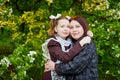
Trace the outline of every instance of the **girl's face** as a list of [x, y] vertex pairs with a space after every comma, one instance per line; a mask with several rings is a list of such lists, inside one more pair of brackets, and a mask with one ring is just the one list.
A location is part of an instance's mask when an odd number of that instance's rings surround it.
[[70, 23], [70, 33], [73, 39], [78, 40], [81, 36], [82, 38], [83, 33], [84, 35], [84, 30], [81, 24], [75, 20], [72, 20]]
[[66, 19], [60, 19], [58, 22], [58, 24], [55, 28], [55, 32], [57, 32], [57, 36], [58, 34], [61, 38], [66, 39], [66, 37], [68, 37], [70, 32], [69, 23], [70, 22]]

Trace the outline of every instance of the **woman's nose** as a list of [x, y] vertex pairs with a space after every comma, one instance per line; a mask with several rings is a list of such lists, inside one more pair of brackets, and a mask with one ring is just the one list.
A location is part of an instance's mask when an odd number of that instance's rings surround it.
[[73, 28], [73, 31], [76, 31], [76, 28]]

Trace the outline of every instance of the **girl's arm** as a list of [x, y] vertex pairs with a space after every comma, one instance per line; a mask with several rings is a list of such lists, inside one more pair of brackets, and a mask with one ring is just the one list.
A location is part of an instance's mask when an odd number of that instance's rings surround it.
[[[61, 46], [57, 41], [52, 40], [48, 43], [48, 47], [50, 55], [54, 57], [63, 62], [67, 62], [71, 60], [78, 54], [79, 54], [79, 52], [84, 48], [82, 47], [85, 43], [84, 39], [82, 42], [83, 43], [81, 47], [80, 42], [81, 41], [76, 42], [73, 48], [70, 49], [69, 52], [66, 52], [62, 51]], [[87, 38], [86, 37], [86, 39], [87, 39]], [[86, 42], [87, 42], [87, 41], [86, 40]]]

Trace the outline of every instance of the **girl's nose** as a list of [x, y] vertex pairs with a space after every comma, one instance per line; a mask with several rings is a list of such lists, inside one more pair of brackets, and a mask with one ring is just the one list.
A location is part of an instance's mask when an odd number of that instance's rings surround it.
[[66, 27], [65, 30], [68, 31], [69, 29], [70, 28]]

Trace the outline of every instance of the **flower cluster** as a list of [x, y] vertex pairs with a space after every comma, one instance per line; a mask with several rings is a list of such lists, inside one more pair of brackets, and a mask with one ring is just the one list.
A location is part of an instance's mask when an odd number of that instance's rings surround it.
[[30, 57], [30, 63], [33, 63], [35, 59], [34, 57], [33, 59], [33, 55], [37, 54], [36, 53], [35, 51], [29, 51], [29, 54], [26, 56]]
[[28, 56], [32, 56], [37, 53], [34, 51], [29, 51], [29, 52]]
[[1, 59], [0, 64], [0, 65], [4, 64], [8, 67], [10, 67], [8, 66], [12, 64], [11, 63], [8, 58], [4, 57], [6, 58]]

